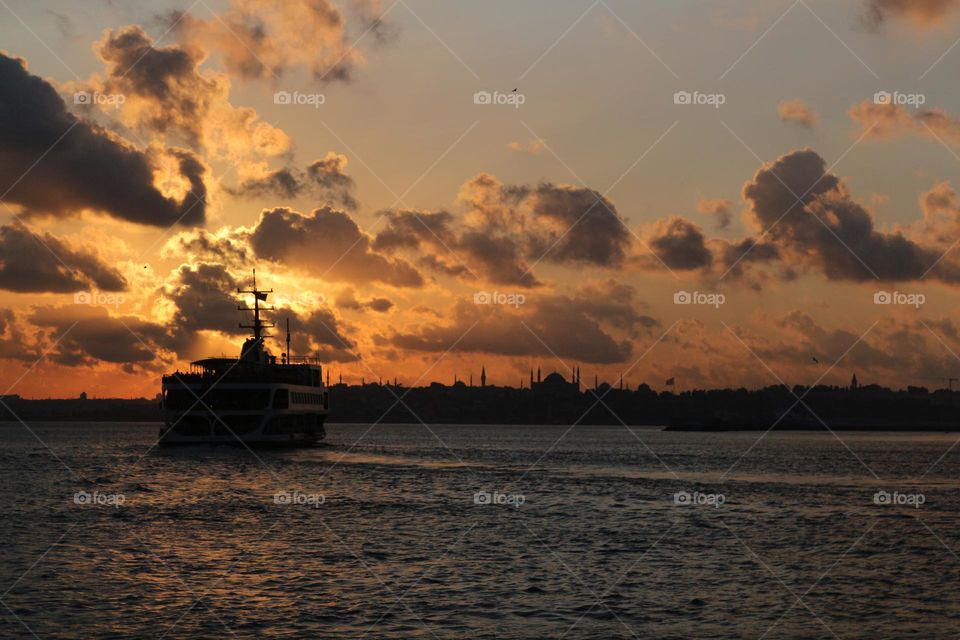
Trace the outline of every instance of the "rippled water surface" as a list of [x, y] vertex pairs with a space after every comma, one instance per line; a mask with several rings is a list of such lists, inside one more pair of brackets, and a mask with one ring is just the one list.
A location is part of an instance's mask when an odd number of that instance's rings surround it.
[[328, 425], [328, 445], [307, 451], [250, 451], [232, 448], [152, 450], [157, 424], [33, 424], [1, 424], [0, 461], [3, 512], [0, 527], [0, 635], [4, 638], [815, 638], [955, 638], [960, 636], [960, 446], [952, 448], [958, 434], [844, 433], [769, 433], [675, 433], [618, 427]]

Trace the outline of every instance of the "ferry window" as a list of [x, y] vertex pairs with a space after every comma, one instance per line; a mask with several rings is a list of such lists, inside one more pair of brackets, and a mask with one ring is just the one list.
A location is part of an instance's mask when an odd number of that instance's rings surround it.
[[273, 401], [273, 408], [278, 409], [283, 409], [288, 408], [289, 404], [289, 399], [288, 390], [284, 389], [278, 389], [275, 393]]
[[221, 389], [215, 387], [205, 394], [198, 394], [202, 400], [197, 403], [199, 408], [209, 407], [214, 410], [231, 410], [264, 409], [267, 404], [267, 392], [263, 390], [249, 389]]

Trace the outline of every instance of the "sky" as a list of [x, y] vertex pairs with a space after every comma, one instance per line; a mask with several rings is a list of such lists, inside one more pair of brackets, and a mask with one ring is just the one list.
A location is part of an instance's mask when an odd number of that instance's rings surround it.
[[902, 0], [689, 2], [601, 0], [486, 1], [357, 0], [142, 2], [1, 0], [0, 13], [0, 391], [31, 397], [153, 397], [161, 375], [204, 356], [237, 353], [243, 338], [236, 288], [249, 286], [253, 270], [271, 295], [277, 325], [290, 318], [295, 354], [319, 353], [335, 380], [397, 380], [408, 385], [476, 379], [485, 367], [489, 384], [518, 386], [536, 368], [632, 386], [676, 380], [677, 389], [849, 382], [942, 387], [960, 372], [956, 289], [960, 280], [960, 195], [960, 90], [953, 81], [960, 58], [960, 0]]

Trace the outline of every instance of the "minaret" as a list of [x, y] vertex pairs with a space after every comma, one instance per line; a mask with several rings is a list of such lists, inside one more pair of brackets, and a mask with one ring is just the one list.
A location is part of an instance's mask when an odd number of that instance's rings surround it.
[[537, 372], [537, 383], [540, 383], [541, 381], [541, 370], [539, 366], [538, 365]]
[[581, 379], [580, 376], [580, 370], [579, 365], [576, 369], [576, 381], [577, 389], [579, 392], [580, 388]]
[[480, 381], [481, 379], [481, 388], [485, 387], [486, 383], [486, 380], [485, 367], [482, 367], [481, 376]]
[[327, 369], [326, 374], [326, 386], [329, 387], [330, 385], [330, 380], [329, 369]]
[[851, 380], [850, 389], [854, 391], [858, 389], [858, 381], [855, 373], [854, 373]]
[[623, 378], [622, 374], [621, 373], [619, 384], [619, 390], [621, 390], [622, 391], [624, 387]]
[[595, 374], [595, 382], [594, 389], [595, 391], [598, 390], [598, 376], [599, 375]]
[[530, 373], [530, 387], [531, 389], [533, 388], [534, 380], [533, 369], [531, 366]]
[[339, 374], [339, 384], [343, 384], [342, 375], [342, 370]]

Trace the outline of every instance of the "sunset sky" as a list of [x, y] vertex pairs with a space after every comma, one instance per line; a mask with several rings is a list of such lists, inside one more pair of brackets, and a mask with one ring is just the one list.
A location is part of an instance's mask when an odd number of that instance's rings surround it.
[[940, 387], [960, 371], [960, 324], [955, 320], [960, 282], [960, 87], [960, 0], [758, 0], [685, 2], [621, 0], [357, 0], [142, 2], [0, 0], [0, 391], [32, 397], [154, 396], [161, 373], [206, 355], [237, 354], [242, 337], [234, 292], [257, 269], [258, 283], [273, 290], [277, 324], [290, 317], [297, 353], [320, 352], [333, 378], [448, 383], [487, 371], [488, 383], [518, 385], [533, 368], [564, 373], [579, 365], [584, 379], [662, 386], [672, 376], [680, 388], [847, 382], [854, 371], [862, 383]]

